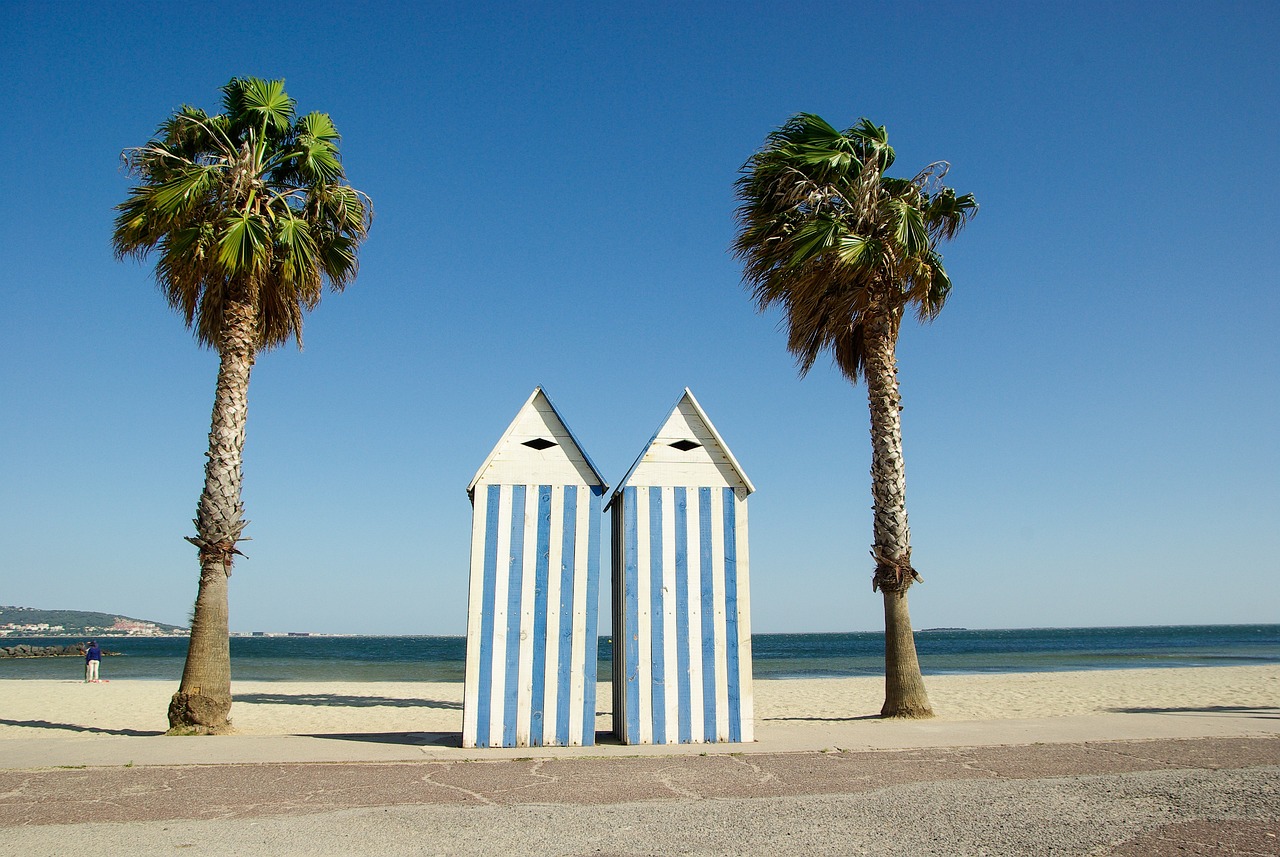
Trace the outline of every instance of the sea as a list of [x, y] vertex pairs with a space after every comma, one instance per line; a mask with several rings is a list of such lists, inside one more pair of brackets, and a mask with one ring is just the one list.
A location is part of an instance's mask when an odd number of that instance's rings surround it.
[[[918, 653], [924, 675], [1043, 672], [1163, 667], [1203, 667], [1280, 663], [1280, 624], [991, 630], [927, 629], [915, 633]], [[465, 638], [451, 636], [312, 636], [231, 637], [233, 679], [261, 681], [464, 681]], [[883, 633], [758, 634], [753, 636], [753, 675], [758, 680], [883, 675]], [[186, 638], [98, 637], [107, 656], [101, 667], [103, 678], [179, 681], [187, 648]], [[0, 679], [75, 679], [84, 676], [80, 658], [62, 658], [0, 659]], [[62, 637], [0, 637], [0, 648], [19, 644], [64, 645], [77, 641]], [[598, 674], [603, 681], [611, 674], [612, 639], [600, 638]]]

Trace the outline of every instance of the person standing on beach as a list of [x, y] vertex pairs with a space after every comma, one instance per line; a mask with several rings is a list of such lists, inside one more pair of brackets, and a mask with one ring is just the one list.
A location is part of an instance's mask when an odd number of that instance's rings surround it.
[[101, 657], [101, 651], [96, 642], [91, 640], [86, 651], [86, 683], [95, 683], [99, 682], [99, 669]]

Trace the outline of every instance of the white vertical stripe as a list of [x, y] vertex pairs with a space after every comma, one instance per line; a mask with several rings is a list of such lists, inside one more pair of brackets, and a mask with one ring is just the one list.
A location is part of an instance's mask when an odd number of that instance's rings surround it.
[[716, 734], [718, 743], [729, 739], [728, 727], [729, 720], [726, 647], [725, 584], [725, 546], [723, 491], [714, 487], [711, 492], [713, 598], [715, 612], [714, 625], [716, 712]]
[[692, 487], [687, 490], [687, 546], [689, 626], [688, 638], [690, 673], [689, 683], [691, 740], [695, 743], [702, 743], [705, 739], [704, 729], [702, 656], [701, 577], [700, 501], [697, 488]]
[[663, 611], [663, 661], [666, 743], [673, 744], [679, 742], [679, 665], [677, 656], [678, 646], [675, 555], [675, 507], [673, 487], [660, 487], [662, 514], [661, 600]]
[[596, 607], [586, 604], [590, 554], [590, 517], [592, 509], [590, 488], [578, 485], [577, 492], [575, 543], [575, 564], [573, 577], [572, 658], [573, 669], [571, 674], [570, 695], [569, 746], [581, 746], [584, 728], [590, 728], [594, 737], [594, 719], [588, 727], [583, 721], [587, 611]]
[[735, 489], [737, 596], [738, 607], [741, 739], [744, 743], [754, 741], [754, 735], [751, 622], [750, 600], [747, 503], [745, 493], [739, 489]]
[[551, 508], [547, 595], [546, 653], [544, 677], [543, 733], [543, 745], [555, 745], [559, 680], [558, 676], [559, 664], [561, 567], [563, 562], [564, 487], [553, 486], [551, 497]]
[[482, 603], [485, 553], [485, 540], [488, 505], [488, 484], [478, 484], [473, 495], [473, 511], [468, 610], [468, 622], [465, 673], [463, 743], [464, 747], [474, 747], [477, 733], [478, 714], [479, 670], [483, 607]]
[[522, 556], [518, 664], [517, 687], [516, 746], [530, 746], [533, 658], [534, 595], [536, 580], [537, 550], [537, 535], [539, 512], [538, 485], [525, 485], [525, 506]]
[[506, 656], [508, 587], [511, 553], [512, 486], [503, 484], [500, 488], [498, 524], [497, 531], [496, 567], [493, 610], [494, 614], [491, 675], [489, 733], [490, 746], [500, 745], [505, 724], [504, 703]]
[[650, 606], [651, 602], [650, 583], [650, 558], [649, 487], [636, 487], [636, 525], [637, 580], [637, 618], [638, 662], [635, 666], [638, 676], [639, 720], [640, 727], [639, 744], [652, 744], [652, 674], [650, 666], [652, 654]]

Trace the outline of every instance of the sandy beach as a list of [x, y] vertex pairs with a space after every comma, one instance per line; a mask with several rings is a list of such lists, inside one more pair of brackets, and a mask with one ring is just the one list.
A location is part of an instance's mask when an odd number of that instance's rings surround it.
[[[1067, 717], [1169, 711], [1218, 711], [1271, 708], [1280, 704], [1280, 665], [1266, 666], [933, 676], [926, 683], [940, 723]], [[234, 684], [233, 726], [240, 736], [275, 736], [350, 733], [461, 733], [462, 684], [458, 683], [238, 682]], [[84, 737], [157, 734], [166, 730], [165, 706], [176, 685], [159, 681], [119, 680], [96, 684], [51, 680], [0, 680], [0, 740], [76, 733]], [[756, 681], [755, 713], [758, 730], [797, 729], [873, 717], [879, 710], [883, 684], [879, 677]], [[599, 685], [597, 731], [609, 730], [609, 685]]]

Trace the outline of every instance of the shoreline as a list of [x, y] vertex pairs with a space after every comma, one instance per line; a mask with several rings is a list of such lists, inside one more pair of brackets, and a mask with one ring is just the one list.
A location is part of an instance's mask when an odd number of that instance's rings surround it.
[[[948, 669], [932, 670], [922, 667], [922, 675], [926, 681], [955, 678], [1114, 672], [1252, 668], [1272, 666], [1280, 669], [1280, 660], [1258, 659], [1253, 663], [1237, 661], [1226, 663], [1154, 663], [1141, 666], [1113, 665], [990, 668], [982, 669]], [[234, 657], [232, 683], [289, 683], [398, 684], [464, 684], [464, 679], [433, 679], [358, 677], [315, 678], [310, 676], [271, 678], [254, 676], [249, 668], [250, 678], [237, 678]], [[883, 678], [883, 670], [865, 670], [854, 673], [784, 673], [753, 676], [753, 681], [859, 681]], [[61, 659], [75, 659], [83, 663], [84, 653], [0, 656], [1, 661], [55, 661]], [[0, 675], [0, 682], [51, 681], [55, 682], [76, 681], [72, 673], [58, 676], [27, 676]], [[134, 682], [178, 682], [181, 676], [128, 675], [109, 680]], [[102, 651], [103, 658], [129, 657], [127, 653]], [[610, 669], [598, 668], [598, 676], [611, 675]], [[608, 680], [600, 680], [599, 684], [608, 684]]]

